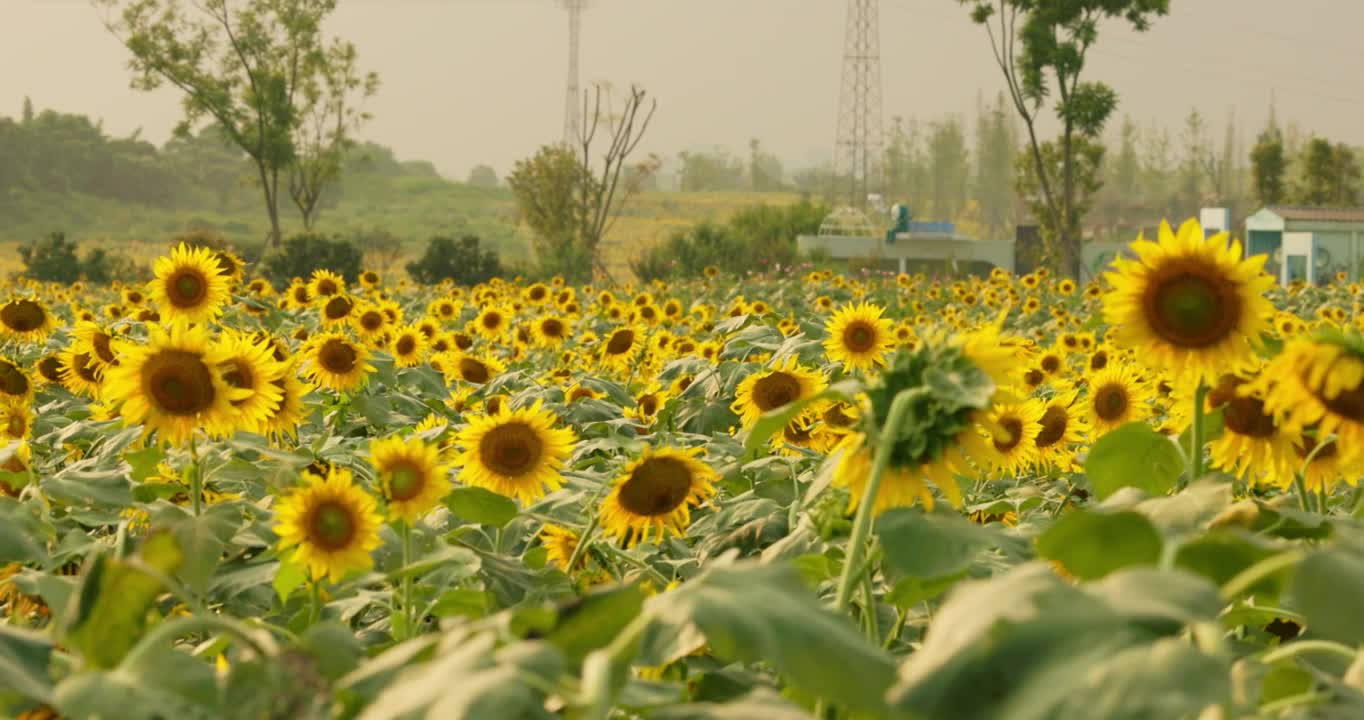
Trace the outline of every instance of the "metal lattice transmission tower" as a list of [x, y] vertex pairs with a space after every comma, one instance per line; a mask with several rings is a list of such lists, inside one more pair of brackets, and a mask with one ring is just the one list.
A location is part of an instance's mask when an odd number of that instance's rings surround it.
[[882, 91], [879, 44], [879, 0], [848, 0], [840, 98], [834, 167], [836, 195], [847, 194], [849, 205], [860, 208], [866, 205], [868, 194], [880, 190], [884, 143], [882, 109]]
[[569, 59], [566, 91], [563, 142], [567, 145], [573, 146], [578, 140], [582, 112], [579, 73], [579, 65], [582, 13], [588, 0], [563, 0], [569, 15]]

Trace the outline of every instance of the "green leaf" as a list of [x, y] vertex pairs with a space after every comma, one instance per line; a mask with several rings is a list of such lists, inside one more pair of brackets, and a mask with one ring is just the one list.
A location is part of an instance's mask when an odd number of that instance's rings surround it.
[[292, 592], [306, 582], [308, 576], [306, 567], [294, 562], [291, 553], [280, 561], [271, 584], [281, 602], [287, 601]]
[[51, 702], [52, 682], [49, 676], [49, 665], [53, 648], [53, 642], [44, 635], [5, 624], [0, 626], [0, 688], [16, 692], [28, 700], [39, 702]]
[[517, 516], [518, 510], [515, 501], [480, 487], [455, 487], [446, 498], [445, 503], [452, 513], [467, 521], [497, 528], [501, 528]]
[[309, 627], [300, 638], [300, 645], [311, 654], [321, 674], [330, 681], [335, 681], [355, 669], [364, 655], [364, 649], [348, 626], [333, 620], [328, 620]]
[[577, 665], [592, 651], [606, 646], [638, 615], [643, 607], [645, 595], [638, 585], [629, 585], [591, 594], [560, 609], [555, 627], [545, 636], [545, 640], [559, 649], [571, 665]]
[[876, 531], [883, 547], [887, 563], [898, 572], [908, 576], [920, 578], [937, 578], [957, 574], [969, 568], [981, 551], [1001, 544], [1003, 539], [996, 531], [971, 522], [957, 514], [928, 513], [906, 508], [889, 510], [877, 519]]
[[812, 716], [797, 706], [768, 689], [760, 688], [731, 702], [714, 702], [673, 705], [651, 711], [646, 715], [651, 720], [751, 720], [758, 718], [765, 720], [809, 720]]
[[935, 600], [943, 595], [959, 582], [967, 577], [967, 573], [963, 572], [953, 575], [926, 579], [914, 577], [906, 577], [897, 582], [885, 598], [886, 602], [890, 603], [903, 610], [907, 610], [920, 603]]
[[648, 612], [680, 634], [691, 623], [701, 631], [714, 654], [723, 659], [768, 663], [798, 688], [856, 711], [882, 712], [882, 696], [894, 680], [894, 665], [889, 655], [867, 641], [847, 619], [828, 610], [802, 584], [798, 574], [791, 566], [744, 563], [713, 569], [670, 592], [652, 598]]
[[1233, 495], [1230, 482], [1209, 477], [1199, 480], [1173, 495], [1151, 498], [1138, 503], [1134, 509], [1150, 518], [1157, 526], [1166, 531], [1190, 532], [1201, 527], [1232, 503]]
[[1340, 551], [1327, 551], [1311, 555], [1299, 565], [1292, 584], [1292, 593], [1297, 609], [1306, 617], [1307, 625], [1316, 636], [1356, 646], [1364, 642], [1364, 615], [1359, 612], [1364, 603], [1364, 558]]
[[1159, 533], [1146, 517], [1136, 512], [1101, 513], [1080, 509], [1065, 514], [1037, 538], [1037, 549], [1041, 556], [1059, 563], [1075, 577], [1088, 580], [1100, 578], [1120, 568], [1136, 565], [1154, 565], [1159, 561], [1163, 544]]
[[124, 461], [128, 463], [131, 469], [131, 479], [136, 483], [141, 483], [157, 474], [159, 464], [165, 457], [160, 447], [151, 446], [136, 451], [128, 452], [123, 455]]
[[1147, 720], [1151, 718], [1195, 717], [1206, 707], [1231, 700], [1227, 665], [1222, 661], [1201, 653], [1184, 638], [1165, 638], [1148, 645], [1140, 645], [1124, 649], [1089, 667], [1078, 690], [1067, 695], [1047, 718], [1057, 720]]
[[[109, 668], [117, 665], [141, 636], [146, 626], [148, 609], [162, 589], [161, 579], [139, 569], [133, 563], [115, 558], [105, 558], [103, 571], [89, 576], [80, 594], [79, 623], [71, 627], [65, 643], [79, 649], [86, 660], [95, 668]], [[147, 538], [139, 549], [137, 556], [141, 563], [164, 576], [172, 575], [182, 563], [183, 556], [174, 536], [169, 533], [156, 533]]]
[[47, 558], [47, 552], [35, 539], [35, 532], [32, 520], [21, 508], [15, 507], [13, 511], [0, 514], [0, 563], [45, 563]]
[[[1175, 556], [1175, 565], [1198, 574], [1221, 586], [1250, 567], [1277, 554], [1276, 550], [1261, 538], [1246, 532], [1231, 528], [1210, 532], [1202, 536], [1191, 539], [1179, 546]], [[1286, 572], [1264, 578], [1249, 589], [1251, 593], [1261, 596], [1261, 601], [1266, 602], [1277, 598], [1285, 585]]]
[[444, 592], [430, 610], [430, 614], [439, 617], [464, 617], [475, 619], [482, 617], [488, 613], [493, 604], [493, 597], [486, 591], [469, 588], [457, 588]]
[[1163, 495], [1174, 487], [1185, 466], [1183, 454], [1170, 439], [1156, 432], [1144, 423], [1129, 423], [1101, 437], [1091, 449], [1085, 463], [1085, 472], [1100, 500], [1105, 499], [1121, 488], [1132, 487], [1141, 489], [1152, 495]]
[[208, 587], [213, 578], [223, 551], [234, 535], [241, 521], [239, 511], [229, 506], [211, 506], [197, 517], [176, 506], [165, 506], [152, 517], [152, 527], [172, 532], [184, 556], [184, 561], [176, 574], [186, 586], [197, 593], [203, 593]]

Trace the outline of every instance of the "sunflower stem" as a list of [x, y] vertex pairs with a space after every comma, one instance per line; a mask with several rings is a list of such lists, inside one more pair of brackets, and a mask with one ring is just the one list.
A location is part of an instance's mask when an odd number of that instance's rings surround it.
[[1204, 430], [1205, 415], [1204, 406], [1209, 387], [1200, 380], [1194, 395], [1192, 446], [1190, 456], [1190, 474], [1188, 479], [1190, 483], [1197, 481], [1204, 474], [1203, 453], [1205, 439]]
[[1295, 473], [1294, 478], [1294, 487], [1298, 500], [1300, 509], [1304, 512], [1311, 512], [1311, 509], [1305, 484], [1303, 473]]
[[[588, 524], [569, 558], [565, 572], [571, 576], [573, 571], [577, 566], [590, 542], [591, 536], [596, 529], [598, 524], [598, 513], [594, 512], [589, 516]], [[595, 510], [595, 499], [591, 507]]]
[[[414, 610], [413, 585], [413, 577], [411, 573], [405, 573], [402, 582], [402, 595], [401, 608], [404, 620], [403, 627], [402, 640], [409, 639], [414, 636], [413, 626], [416, 621]], [[400, 526], [400, 530], [402, 545], [402, 565], [405, 569], [410, 565], [412, 554], [412, 536], [410, 524], [404, 521]]]
[[198, 517], [201, 513], [202, 505], [202, 481], [194, 433], [190, 434], [189, 443], [190, 465], [190, 491], [194, 516]]
[[854, 588], [858, 585], [859, 576], [868, 568], [861, 566], [860, 560], [870, 534], [873, 516], [873, 509], [882, 478], [889, 464], [893, 445], [916, 389], [911, 389], [899, 391], [892, 403], [885, 426], [878, 431], [878, 445], [865, 491], [859, 502], [836, 596], [835, 605], [838, 611], [847, 613]]
[[315, 625], [319, 620], [321, 616], [321, 584], [319, 580], [314, 580], [310, 585], [310, 601], [309, 626]]

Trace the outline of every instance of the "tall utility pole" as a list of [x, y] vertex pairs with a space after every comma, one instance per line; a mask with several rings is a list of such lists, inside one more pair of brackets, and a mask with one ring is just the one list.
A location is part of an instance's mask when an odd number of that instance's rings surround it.
[[869, 193], [879, 189], [884, 143], [882, 119], [882, 87], [880, 70], [878, 0], [848, 0], [841, 86], [834, 167], [836, 196], [846, 193], [851, 207], [864, 207]]
[[579, 56], [582, 12], [588, 0], [563, 0], [569, 14], [569, 60], [566, 93], [563, 143], [570, 146], [576, 143], [579, 135], [582, 97], [580, 93], [579, 74]]

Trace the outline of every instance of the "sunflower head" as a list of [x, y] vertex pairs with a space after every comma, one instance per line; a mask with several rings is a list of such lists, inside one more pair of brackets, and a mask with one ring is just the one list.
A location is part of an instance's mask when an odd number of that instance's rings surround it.
[[360, 386], [375, 368], [368, 364], [369, 350], [338, 331], [311, 336], [304, 350], [304, 372], [311, 380], [319, 385], [341, 392], [348, 392]]
[[826, 384], [823, 376], [799, 365], [796, 356], [788, 356], [785, 360], [778, 362], [770, 368], [748, 376], [736, 387], [736, 396], [732, 409], [740, 416], [745, 427], [751, 427], [765, 414], [812, 396], [822, 391]]
[[827, 337], [823, 344], [830, 360], [842, 363], [847, 370], [869, 370], [884, 364], [885, 358], [895, 343], [894, 326], [891, 321], [882, 317], [884, 308], [867, 303], [857, 305], [849, 304], [840, 308], [826, 324]]
[[294, 549], [293, 561], [306, 567], [314, 581], [325, 578], [337, 583], [349, 572], [373, 567], [371, 552], [381, 544], [378, 532], [381, 521], [375, 498], [353, 483], [351, 472], [345, 468], [329, 467], [324, 474], [305, 472], [303, 478], [305, 484], [281, 502], [276, 514], [278, 522], [274, 529], [280, 540], [281, 549]]
[[155, 279], [150, 282], [148, 294], [166, 318], [173, 322], [203, 323], [215, 319], [230, 297], [229, 279], [221, 274], [217, 260], [212, 251], [201, 247], [192, 248], [182, 242], [169, 255], [157, 259], [153, 267]]
[[51, 312], [39, 301], [29, 298], [13, 298], [0, 307], [0, 336], [16, 339], [21, 342], [43, 342], [57, 325]]
[[1275, 283], [1262, 269], [1266, 255], [1255, 255], [1242, 260], [1240, 242], [1230, 242], [1226, 232], [1206, 238], [1197, 220], [1188, 220], [1175, 232], [1162, 222], [1157, 243], [1140, 239], [1131, 246], [1137, 259], [1118, 259], [1106, 277], [1112, 289], [1104, 298], [1104, 315], [1118, 344], [1140, 351], [1142, 358], [1154, 368], [1162, 368], [1179, 377], [1199, 381], [1213, 381], [1226, 367], [1239, 367], [1251, 358], [1254, 344], [1269, 330], [1274, 307], [1265, 294]]
[[441, 463], [439, 449], [415, 437], [405, 439], [395, 436], [372, 442], [370, 449], [371, 461], [381, 493], [387, 502], [389, 519], [414, 524], [433, 509], [450, 492], [449, 468]]
[[472, 419], [457, 435], [456, 441], [463, 449], [454, 461], [461, 469], [460, 480], [466, 484], [483, 488], [526, 502], [533, 502], [563, 484], [559, 471], [570, 454], [575, 437], [571, 430], [555, 427], [559, 419], [538, 402], [532, 407], [512, 410], [504, 403], [493, 413]]
[[714, 495], [715, 472], [699, 459], [700, 449], [687, 451], [670, 448], [652, 449], [647, 446], [641, 456], [627, 465], [617, 479], [600, 512], [600, 519], [604, 534], [618, 538], [625, 546], [656, 537], [659, 541], [668, 533], [682, 536], [690, 522], [690, 510]]

